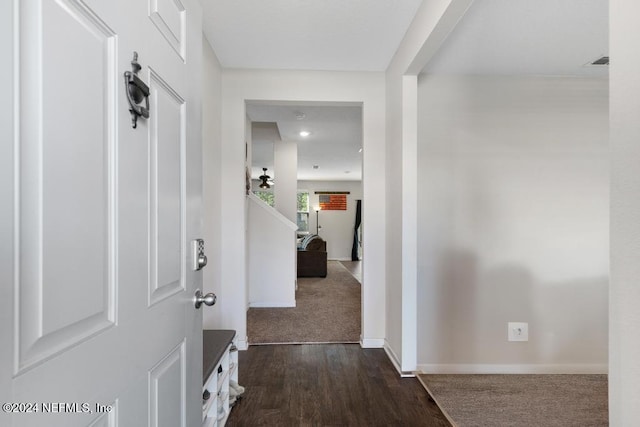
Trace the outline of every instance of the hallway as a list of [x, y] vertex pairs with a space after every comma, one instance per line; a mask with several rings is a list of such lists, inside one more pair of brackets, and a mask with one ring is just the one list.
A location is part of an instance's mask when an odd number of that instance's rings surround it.
[[239, 352], [239, 382], [246, 390], [242, 398], [232, 410], [227, 425], [232, 427], [247, 426], [298, 426], [302, 425], [325, 426], [449, 426], [448, 422], [416, 378], [400, 378], [382, 349], [362, 349], [356, 344], [326, 344], [320, 345], [297, 345], [251, 346], [248, 351]]
[[247, 312], [247, 322], [248, 340], [252, 344], [311, 343], [358, 343], [361, 335], [361, 285], [357, 280], [339, 261], [327, 261], [327, 277], [298, 277], [298, 288], [296, 292], [296, 307], [250, 308]]

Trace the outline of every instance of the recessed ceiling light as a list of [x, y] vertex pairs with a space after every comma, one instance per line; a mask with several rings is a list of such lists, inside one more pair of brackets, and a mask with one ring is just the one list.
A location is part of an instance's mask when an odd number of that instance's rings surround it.
[[312, 133], [308, 131], [302, 131], [298, 133], [300, 134], [299, 135], [303, 137], [306, 137], [310, 135]]

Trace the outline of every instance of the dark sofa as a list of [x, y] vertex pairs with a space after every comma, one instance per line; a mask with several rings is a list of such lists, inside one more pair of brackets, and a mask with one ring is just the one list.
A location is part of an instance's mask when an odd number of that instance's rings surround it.
[[298, 245], [297, 258], [297, 277], [327, 277], [327, 259], [326, 242], [320, 236], [313, 234], [309, 234], [302, 239]]

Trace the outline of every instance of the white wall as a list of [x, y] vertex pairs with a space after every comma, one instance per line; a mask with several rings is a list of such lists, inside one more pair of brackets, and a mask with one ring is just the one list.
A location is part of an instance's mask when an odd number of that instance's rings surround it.
[[278, 141], [274, 143], [274, 178], [278, 183], [273, 188], [275, 199], [275, 208], [290, 221], [295, 224], [297, 220], [297, 143], [286, 141]]
[[410, 373], [416, 369], [417, 311], [417, 267], [415, 231], [417, 227], [417, 207], [415, 195], [417, 190], [418, 173], [416, 160], [417, 152], [417, 75], [453, 28], [473, 0], [431, 0], [422, 3], [386, 71], [386, 173], [385, 189], [387, 196], [385, 234], [387, 243], [385, 305], [386, 328], [385, 335], [385, 348], [398, 371]]
[[[351, 253], [356, 211], [356, 200], [362, 200], [362, 181], [298, 181], [298, 189], [309, 191], [309, 232], [316, 233], [316, 213], [313, 208], [319, 205], [319, 196], [314, 191], [349, 191], [347, 198], [347, 211], [321, 211], [317, 213], [320, 225], [319, 234], [327, 243], [328, 260], [351, 260]], [[364, 202], [362, 210], [364, 211]]]
[[220, 159], [221, 155], [221, 69], [218, 61], [208, 41], [203, 36], [203, 80], [202, 84], [203, 144], [202, 152], [203, 172], [203, 236], [209, 264], [203, 270], [203, 289], [205, 293], [213, 292], [219, 297], [216, 305], [203, 311], [203, 325], [205, 329], [217, 329], [222, 327], [222, 309], [227, 303], [222, 292], [221, 279], [221, 252], [224, 246], [221, 237], [221, 209], [222, 201], [220, 184], [222, 180]]
[[[402, 286], [402, 163], [402, 135], [401, 131], [402, 117], [402, 87], [401, 74], [395, 75], [387, 79], [387, 107], [386, 112], [387, 116], [386, 177], [386, 192], [387, 196], [385, 233], [387, 245], [386, 252], [386, 285], [385, 292], [386, 302], [385, 313], [386, 319], [385, 346], [397, 368], [401, 369], [401, 355], [409, 352], [402, 352], [402, 315], [403, 311], [402, 300], [403, 291]], [[405, 369], [410, 370], [411, 366]]]
[[610, 0], [610, 54], [613, 62], [610, 68], [611, 184], [611, 256], [609, 372], [609, 410], [611, 426], [636, 426], [640, 417], [640, 340], [640, 264], [638, 260], [640, 256], [640, 175], [638, 164], [640, 157], [640, 73], [640, 50], [638, 44], [640, 37], [640, 3], [634, 0]]
[[248, 298], [250, 307], [295, 307], [296, 265], [296, 224], [252, 194], [248, 199], [248, 235], [249, 239], [248, 252], [248, 261], [249, 265], [248, 276]]
[[[419, 87], [419, 161], [418, 294], [418, 367], [427, 372], [607, 372], [608, 314], [608, 89], [606, 79], [543, 78], [539, 77], [471, 77], [421, 76]], [[523, 343], [506, 342], [507, 321], [529, 322], [529, 342]]]
[[244, 269], [246, 247], [238, 237], [244, 235], [244, 137], [245, 100], [288, 101], [299, 103], [307, 101], [332, 102], [345, 102], [363, 106], [363, 203], [366, 207], [364, 212], [366, 260], [363, 264], [363, 311], [362, 340], [364, 346], [381, 346], [384, 338], [384, 314], [385, 235], [379, 231], [385, 228], [385, 199], [384, 150], [385, 144], [384, 75], [380, 73], [356, 73], [344, 72], [225, 70], [222, 77], [223, 118], [222, 131], [223, 145], [221, 163], [222, 175], [226, 179], [221, 193], [225, 202], [222, 207], [222, 240], [226, 243], [222, 255], [222, 273], [223, 293], [228, 296], [229, 312], [224, 310], [225, 327], [236, 329], [239, 337], [246, 337], [246, 290], [242, 287], [246, 280]]

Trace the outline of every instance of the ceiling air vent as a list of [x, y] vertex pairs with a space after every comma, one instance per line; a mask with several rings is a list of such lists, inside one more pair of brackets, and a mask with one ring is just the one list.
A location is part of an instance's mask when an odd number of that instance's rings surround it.
[[602, 56], [601, 58], [597, 59], [590, 64], [592, 65], [609, 65], [609, 56]]

